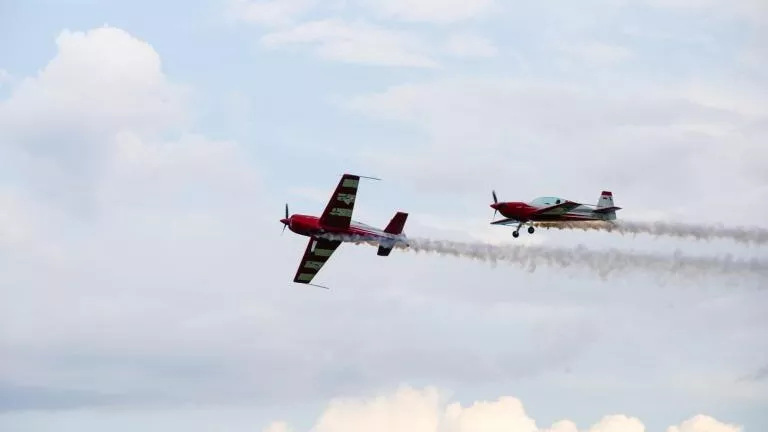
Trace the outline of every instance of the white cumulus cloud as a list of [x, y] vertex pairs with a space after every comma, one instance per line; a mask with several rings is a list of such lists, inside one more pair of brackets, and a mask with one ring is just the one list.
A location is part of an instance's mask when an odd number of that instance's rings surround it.
[[[220, 218], [238, 213], [231, 208], [241, 206], [242, 197], [258, 190], [258, 176], [253, 166], [244, 163], [240, 146], [235, 142], [214, 140], [193, 131], [186, 120], [192, 113], [185, 89], [165, 76], [159, 54], [147, 43], [116, 27], [103, 27], [84, 32], [64, 30], [57, 39], [58, 52], [37, 75], [20, 79], [0, 106], [0, 170], [13, 180], [0, 185], [0, 271], [4, 276], [0, 286], [2, 325], [0, 383], [43, 388], [39, 400], [30, 397], [29, 404], [44, 403], [46, 386], [109, 387], [120, 383], [132, 388], [133, 384], [107, 372], [101, 379], [84, 379], [93, 373], [72, 365], [49, 366], [52, 360], [73, 351], [86, 358], [94, 354], [91, 348], [110, 358], [106, 352], [140, 346], [151, 352], [152, 339], [141, 335], [143, 322], [156, 329], [169, 316], [167, 310], [156, 314], [141, 287], [173, 285], [167, 278], [148, 275], [163, 268], [183, 268], [190, 257], [179, 244], [188, 241], [201, 248], [200, 235], [213, 239], [225, 223]], [[135, 277], [133, 287], [126, 291], [115, 286]], [[177, 262], [157, 268], [150, 262], [167, 259]], [[110, 274], [124, 274], [115, 280]]]
[[[587, 428], [579, 428], [571, 420], [560, 420], [547, 427], [539, 425], [526, 411], [521, 400], [505, 395], [493, 401], [476, 401], [466, 407], [457, 402], [449, 402], [447, 393], [432, 387], [418, 389], [407, 386], [402, 386], [391, 394], [367, 398], [341, 398], [331, 401], [312, 428], [312, 432], [357, 432], [363, 430], [371, 432], [386, 432], [390, 431], [407, 432], [646, 432], [646, 428], [639, 418], [620, 414], [608, 415]], [[722, 423], [711, 417], [700, 415], [668, 428], [667, 432], [742, 432], [741, 426]], [[276, 422], [267, 427], [263, 432], [285, 431], [289, 427], [283, 422]]]
[[[85, 204], [103, 194], [108, 197], [121, 196], [103, 188], [116, 186], [118, 180], [139, 191], [136, 175], [141, 173], [147, 182], [157, 182], [158, 176], [178, 176], [183, 172], [195, 176], [215, 170], [221, 175], [242, 174], [244, 169], [238, 160], [236, 144], [211, 141], [202, 136], [187, 134], [188, 118], [192, 113], [188, 107], [190, 92], [187, 87], [169, 81], [163, 71], [159, 54], [147, 43], [118, 28], [104, 26], [85, 32], [64, 30], [56, 40], [58, 50], [54, 58], [35, 76], [25, 78], [12, 88], [9, 98], [0, 102], [0, 155], [5, 155], [5, 162], [37, 190], [56, 200]], [[185, 137], [179, 140], [160, 138], [185, 133]], [[223, 162], [227, 168], [215, 167]]]

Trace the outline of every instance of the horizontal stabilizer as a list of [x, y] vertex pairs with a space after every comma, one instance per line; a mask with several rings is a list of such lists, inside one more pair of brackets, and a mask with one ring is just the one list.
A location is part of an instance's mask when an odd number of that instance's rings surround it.
[[408, 213], [401, 212], [397, 212], [391, 220], [384, 230], [386, 233], [393, 234], [397, 235], [402, 233], [405, 224], [408, 216]]
[[612, 206], [610, 207], [603, 207], [592, 210], [596, 213], [609, 213], [614, 212], [618, 210], [621, 210], [621, 207]]

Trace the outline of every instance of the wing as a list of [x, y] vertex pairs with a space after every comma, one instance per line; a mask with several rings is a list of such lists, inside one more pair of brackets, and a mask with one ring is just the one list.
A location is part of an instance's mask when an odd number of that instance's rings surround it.
[[498, 225], [500, 225], [519, 224], [520, 222], [519, 220], [511, 218], [507, 218], [491, 222], [491, 224]]
[[340, 180], [334, 192], [320, 218], [321, 223], [326, 226], [343, 229], [347, 229], [350, 225], [360, 177], [355, 175], [348, 174], [344, 174]]
[[330, 240], [312, 237], [310, 238], [294, 278], [294, 282], [300, 283], [309, 284], [341, 243], [340, 241]]
[[580, 206], [582, 204], [571, 201], [565, 201], [562, 203], [542, 208], [537, 210], [533, 215], [536, 216], [552, 216], [561, 215], [566, 213]]

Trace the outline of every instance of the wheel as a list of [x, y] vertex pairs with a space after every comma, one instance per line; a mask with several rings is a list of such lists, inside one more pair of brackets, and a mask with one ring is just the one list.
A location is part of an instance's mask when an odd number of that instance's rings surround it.
[[519, 231], [516, 230], [515, 232], [514, 230], [512, 234], [514, 238], [517, 238], [519, 235]]
[[535, 230], [533, 226], [529, 226], [531, 227], [528, 227], [528, 232], [529, 234], [533, 234]]

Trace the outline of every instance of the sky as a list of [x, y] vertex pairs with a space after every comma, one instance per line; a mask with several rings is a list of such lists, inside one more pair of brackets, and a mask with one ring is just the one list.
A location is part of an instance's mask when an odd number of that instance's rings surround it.
[[408, 211], [407, 235], [462, 241], [628, 250], [768, 259], [765, 248], [721, 240], [708, 242], [600, 232], [541, 230], [512, 239], [510, 227], [491, 226], [491, 189], [503, 200], [526, 201], [545, 194], [595, 204], [602, 190], [611, 190], [625, 220], [764, 226], [768, 202], [768, 53], [765, 49], [768, 8], [763, 0], [604, 0], [533, 2], [490, 0], [206, 0], [198, 2], [6, 0], [0, 3], [0, 428], [4, 431], [185, 431], [342, 432], [358, 430], [420, 432], [752, 432], [768, 428], [768, 295], [764, 280], [713, 277], [697, 281], [621, 271], [603, 279], [581, 269], [539, 266], [532, 272], [513, 266], [395, 250], [385, 259], [367, 245], [342, 245], [315, 280], [330, 291], [291, 283], [308, 239], [280, 229], [286, 202], [292, 213], [320, 214], [343, 172], [383, 178], [361, 182], [354, 219], [383, 227], [396, 211]]

